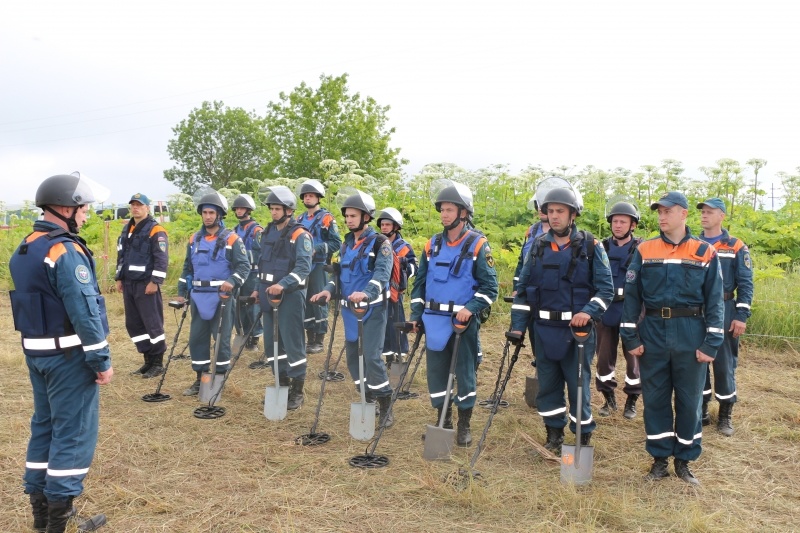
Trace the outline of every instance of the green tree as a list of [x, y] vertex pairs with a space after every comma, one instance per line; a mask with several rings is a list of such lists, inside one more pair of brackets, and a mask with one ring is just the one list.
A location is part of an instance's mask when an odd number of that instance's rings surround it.
[[265, 120], [267, 133], [278, 157], [273, 176], [306, 177], [320, 177], [320, 163], [325, 160], [341, 161], [346, 160], [358, 161], [365, 173], [374, 174], [379, 169], [398, 169], [408, 161], [397, 158], [401, 149], [390, 147], [391, 136], [396, 130], [388, 127], [388, 116], [389, 106], [381, 106], [371, 97], [362, 98], [359, 93], [351, 94], [347, 85], [347, 73], [337, 77], [323, 75], [320, 78], [320, 86], [316, 90], [303, 82], [289, 94], [281, 92], [278, 101], [269, 103]]
[[193, 110], [188, 117], [173, 128], [174, 138], [168, 142], [167, 152], [177, 165], [164, 172], [165, 179], [173, 183], [184, 193], [191, 194], [202, 186], [210, 186], [216, 189], [227, 187], [234, 181], [244, 182], [248, 179], [259, 179], [274, 166], [277, 158], [272, 150], [264, 129], [263, 120], [252, 113], [239, 108], [227, 108], [221, 101], [207, 102]]
[[758, 174], [761, 168], [763, 168], [767, 163], [765, 159], [752, 158], [745, 163], [752, 168], [754, 173], [754, 180], [750, 191], [753, 196], [753, 209], [757, 210], [757, 202], [760, 195], [765, 194], [765, 191], [758, 190]]

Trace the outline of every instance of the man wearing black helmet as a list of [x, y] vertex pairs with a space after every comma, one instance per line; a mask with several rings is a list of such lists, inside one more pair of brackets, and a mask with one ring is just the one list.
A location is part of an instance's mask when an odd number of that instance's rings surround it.
[[189, 347], [192, 360], [192, 368], [196, 373], [196, 379], [183, 395], [190, 396], [199, 394], [201, 374], [210, 370], [211, 356], [211, 337], [216, 334], [217, 350], [216, 373], [224, 374], [228, 370], [231, 351], [230, 338], [233, 326], [233, 307], [231, 299], [235, 290], [243, 285], [249, 276], [250, 264], [244, 245], [236, 233], [225, 227], [223, 219], [228, 209], [227, 200], [218, 192], [211, 190], [200, 198], [197, 208], [204, 225], [189, 239], [183, 270], [178, 284], [179, 302], [191, 291], [192, 316], [190, 330]]
[[365, 384], [359, 381], [358, 348], [358, 327], [356, 315], [352, 311], [353, 307], [368, 308], [363, 320], [363, 349], [366, 387], [365, 394], [369, 402], [377, 399], [380, 410], [379, 424], [389, 427], [393, 424], [393, 416], [389, 409], [392, 391], [381, 353], [384, 341], [389, 293], [389, 283], [393, 261], [391, 245], [386, 238], [375, 232], [374, 228], [368, 225], [375, 215], [375, 202], [369, 194], [359, 191], [342, 202], [341, 210], [347, 227], [350, 231], [346, 236], [340, 251], [340, 270], [337, 276], [326, 284], [324, 290], [310, 297], [311, 302], [328, 302], [338, 285], [342, 298], [342, 316], [345, 328], [347, 365], [358, 390]]
[[[275, 186], [270, 188], [266, 203], [270, 210], [272, 221], [263, 232], [260, 245], [258, 290], [251, 295], [261, 302], [265, 340], [266, 365], [273, 369], [273, 357], [278, 357], [279, 378], [280, 386], [290, 386], [287, 408], [296, 411], [303, 403], [307, 362], [303, 331], [303, 319], [305, 314], [306, 286], [311, 267], [311, 260], [313, 252], [312, 238], [308, 231], [292, 217], [296, 206], [296, 197], [286, 186]], [[279, 310], [279, 335], [278, 354], [274, 354], [274, 324], [273, 312], [268, 300], [282, 298]]]
[[[240, 290], [241, 296], [247, 296], [256, 290], [258, 275], [258, 260], [260, 253], [260, 241], [263, 228], [259, 223], [251, 218], [252, 211], [256, 208], [255, 202], [249, 194], [240, 194], [234, 199], [232, 206], [235, 216], [239, 222], [235, 229], [236, 233], [244, 244], [251, 266], [250, 274]], [[244, 335], [253, 327], [252, 333], [246, 341], [245, 348], [252, 350], [257, 349], [259, 339], [263, 333], [262, 324], [253, 325], [258, 315], [257, 306], [237, 301], [235, 326], [238, 334]]]
[[[624, 297], [625, 275], [634, 253], [641, 239], [632, 235], [639, 220], [639, 213], [637, 208], [629, 202], [617, 202], [611, 207], [607, 220], [611, 226], [612, 236], [603, 240], [602, 244], [608, 255], [614, 286], [614, 296], [611, 304], [597, 324], [597, 366], [595, 380], [596, 389], [604, 396], [605, 402], [598, 412], [600, 416], [607, 417], [617, 410], [615, 391], [617, 387], [616, 373], [616, 364], [619, 341], [619, 327], [621, 319]], [[626, 362], [626, 373], [623, 391], [627, 396], [623, 414], [626, 419], [633, 419], [636, 415], [636, 403], [641, 393], [638, 359], [623, 347], [623, 352]]]
[[[547, 433], [546, 448], [555, 453], [560, 453], [564, 438], [564, 428], [568, 423], [571, 431], [576, 434], [577, 408], [577, 379], [578, 363], [590, 368], [595, 342], [595, 333], [591, 332], [585, 344], [585, 351], [589, 360], [579, 361], [577, 346], [570, 331], [570, 327], [583, 327], [599, 319], [613, 299], [613, 284], [607, 256], [603, 248], [590, 233], [578, 230], [575, 224], [576, 217], [580, 216], [583, 206], [573, 188], [554, 188], [547, 193], [541, 205], [548, 213], [550, 231], [537, 239], [531, 247], [521, 272], [512, 309], [512, 330], [521, 333], [527, 328], [533, 340], [540, 387], [536, 400], [538, 412], [543, 418]], [[582, 372], [581, 445], [588, 445], [596, 425], [591, 415], [590, 392], [590, 372]], [[567, 388], [569, 401], [569, 419], [564, 394], [565, 383]]]
[[109, 332], [104, 299], [100, 294], [92, 253], [77, 233], [86, 221], [89, 203], [105, 200], [103, 188], [76, 172], [70, 175], [57, 175], [44, 180], [37, 190], [35, 204], [43, 210], [43, 219], [34, 223], [33, 232], [24, 239], [8, 263], [15, 289], [10, 292], [15, 329], [21, 333], [23, 350], [32, 386], [34, 411], [31, 421], [31, 433], [26, 457], [24, 480], [25, 493], [30, 495], [35, 531], [65, 532], [67, 520], [74, 514], [72, 500], [83, 492], [83, 482], [92, 461], [98, 437], [99, 385], [109, 384], [113, 375], [109, 345], [106, 339]]
[[[472, 440], [470, 422], [476, 398], [476, 376], [479, 326], [478, 315], [496, 300], [498, 293], [497, 277], [488, 241], [482, 234], [468, 228], [468, 223], [474, 211], [472, 192], [462, 184], [453, 182], [438, 193], [435, 203], [443, 228], [442, 233], [435, 235], [426, 243], [411, 295], [411, 320], [415, 324], [421, 320], [425, 325], [428, 386], [432, 406], [438, 410], [437, 424], [444, 408], [445, 412], [444, 428], [452, 429], [452, 403], [456, 404], [458, 412], [456, 444], [463, 447], [469, 446]], [[449, 405], [444, 405], [450, 366], [454, 345], [453, 320], [469, 324], [460, 337], [456, 365], [457, 392]]]
[[[325, 188], [317, 179], [308, 179], [301, 184], [298, 190], [298, 196], [308, 211], [297, 216], [297, 220], [310, 232], [313, 238], [314, 247], [312, 271], [309, 276], [307, 293], [309, 297], [322, 291], [327, 281], [324, 269], [325, 264], [330, 264], [330, 260], [334, 253], [338, 252], [342, 243], [335, 220], [330, 212], [320, 206], [320, 201], [325, 195]], [[307, 305], [304, 326], [308, 337], [306, 349], [308, 354], [319, 353], [323, 351], [324, 338], [328, 328], [327, 318], [329, 309], [324, 305]]]
[[[533, 208], [534, 212], [538, 215], [539, 220], [529, 227], [524, 236], [523, 245], [521, 249], [513, 279], [514, 286], [519, 280], [519, 276], [523, 266], [524, 260], [528, 253], [535, 239], [541, 235], [547, 233], [550, 228], [547, 217], [547, 213], [540, 206], [536, 194], [528, 203], [529, 208]], [[516, 294], [512, 292], [512, 297]]]

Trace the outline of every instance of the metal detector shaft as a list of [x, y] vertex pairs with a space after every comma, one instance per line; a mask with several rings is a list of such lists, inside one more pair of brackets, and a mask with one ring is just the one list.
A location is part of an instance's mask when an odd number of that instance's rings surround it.
[[[324, 364], [324, 378], [321, 385], [319, 396], [315, 413], [315, 418], [310, 430], [309, 435], [315, 435], [316, 433], [317, 427], [319, 420], [325, 390], [329, 369], [330, 360], [332, 356], [332, 351], [337, 321], [339, 316], [340, 302], [339, 298], [336, 298], [334, 309], [333, 323], [330, 334], [328, 350]], [[325, 304], [319, 304], [321, 305], [325, 305], [329, 302], [325, 302]]]
[[[183, 302], [169, 302], [169, 305], [175, 309], [182, 308], [181, 318], [175, 335], [173, 341], [161, 378], [153, 395], [159, 395], [165, 379], [177, 343], [190, 305], [189, 297]], [[190, 292], [188, 296], [190, 297]]]
[[[231, 359], [229, 367], [224, 376], [219, 388], [209, 401], [208, 404], [209, 407], [214, 406], [217, 400], [221, 394], [224, 388], [229, 376], [233, 370], [244, 349], [244, 344], [242, 344], [232, 359]], [[262, 318], [262, 313], [260, 310], [256, 319], [251, 325], [246, 335], [249, 337]]]

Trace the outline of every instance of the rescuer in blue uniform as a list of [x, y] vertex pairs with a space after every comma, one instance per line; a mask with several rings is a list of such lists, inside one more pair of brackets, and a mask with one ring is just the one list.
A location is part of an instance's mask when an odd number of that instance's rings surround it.
[[[597, 366], [595, 380], [596, 389], [604, 396], [605, 402], [598, 412], [599, 416], [610, 416], [617, 408], [615, 393], [617, 387], [616, 372], [617, 351], [620, 339], [619, 326], [622, 314], [626, 273], [634, 252], [642, 239], [632, 235], [640, 218], [638, 210], [632, 203], [622, 201], [613, 204], [606, 219], [611, 226], [612, 236], [603, 240], [602, 244], [607, 253], [613, 278], [614, 290], [613, 301], [596, 325], [597, 339]], [[641, 383], [638, 359], [623, 347], [623, 352], [626, 362], [626, 372], [623, 391], [627, 396], [623, 413], [624, 418], [633, 419], [636, 415], [636, 403], [641, 393]]]
[[[244, 244], [251, 266], [250, 274], [240, 290], [240, 295], [247, 296], [257, 290], [258, 274], [258, 260], [260, 253], [260, 241], [263, 228], [258, 222], [251, 218], [252, 211], [256, 208], [255, 202], [249, 194], [240, 194], [233, 200], [232, 205], [235, 216], [239, 222], [235, 228], [236, 233]], [[245, 336], [259, 315], [257, 306], [237, 301], [235, 325], [238, 334]], [[263, 333], [262, 324], [255, 324], [252, 333], [246, 341], [245, 347], [250, 350], [257, 350], [259, 339]]]
[[389, 306], [383, 351], [383, 355], [388, 365], [394, 362], [403, 362], [408, 354], [409, 346], [406, 332], [399, 332], [393, 325], [398, 322], [405, 322], [402, 293], [405, 289], [409, 279], [415, 276], [417, 268], [416, 256], [411, 245], [403, 239], [401, 232], [404, 220], [401, 213], [395, 208], [389, 207], [382, 210], [377, 216], [377, 225], [381, 232], [390, 242], [395, 254], [400, 260], [400, 265], [403, 270], [401, 274], [403, 278], [402, 286], [397, 288], [400, 292], [397, 302], [389, 302]]
[[[453, 182], [438, 193], [435, 203], [444, 231], [435, 235], [426, 243], [411, 295], [411, 321], [415, 324], [421, 320], [425, 326], [427, 376], [431, 403], [441, 416], [442, 408], [446, 409], [444, 427], [452, 429], [452, 403], [456, 404], [458, 412], [456, 443], [464, 448], [472, 442], [470, 422], [476, 398], [476, 376], [479, 326], [478, 315], [496, 300], [498, 293], [497, 277], [488, 241], [482, 234], [467, 228], [467, 223], [474, 211], [472, 192], [462, 184]], [[456, 367], [457, 393], [451, 397], [451, 405], [443, 406], [454, 342], [452, 323], [454, 313], [457, 321], [469, 324], [461, 336]]]
[[[330, 264], [332, 255], [339, 251], [342, 243], [334, 217], [330, 212], [320, 206], [320, 201], [325, 195], [325, 188], [317, 179], [308, 179], [301, 184], [298, 191], [298, 196], [308, 211], [297, 216], [297, 220], [311, 233], [314, 244], [313, 267], [308, 281], [307, 296], [311, 297], [324, 289], [327, 281], [324, 269], [325, 264]], [[310, 354], [323, 352], [324, 337], [328, 329], [328, 305], [307, 305], [304, 325], [307, 335], [306, 351]]]
[[[737, 399], [737, 390], [735, 373], [738, 363], [739, 337], [746, 329], [746, 321], [750, 317], [754, 286], [753, 284], [752, 263], [748, 248], [741, 240], [731, 236], [721, 227], [727, 211], [724, 202], [718, 198], [712, 198], [697, 205], [701, 212], [701, 238], [715, 247], [722, 271], [725, 315], [724, 329], [725, 333], [724, 339], [712, 364], [714, 373], [714, 393], [719, 403], [719, 408], [717, 428], [723, 435], [732, 436], [734, 432], [731, 419], [733, 406]], [[708, 403], [711, 398], [711, 368], [708, 369], [703, 393], [702, 418], [703, 425], [709, 425]]]
[[144, 359], [144, 365], [131, 373], [135, 375], [140, 375], [144, 378], [152, 378], [163, 374], [163, 359], [166, 348], [161, 287], [166, 278], [168, 266], [168, 238], [166, 230], [156, 222], [149, 212], [150, 200], [146, 195], [136, 192], [129, 201], [131, 217], [123, 228], [117, 244], [116, 288], [123, 296], [127, 332]]
[[[620, 331], [626, 348], [640, 359], [640, 371], [645, 411], [646, 451], [655, 459], [645, 479], [656, 480], [666, 477], [669, 457], [674, 456], [675, 474], [684, 481], [693, 485], [700, 485], [688, 465], [701, 454], [701, 408], [703, 387], [708, 363], [712, 362], [724, 338], [723, 288], [719, 261], [714, 247], [692, 235], [686, 223], [688, 203], [684, 194], [673, 191], [664, 194], [650, 209], [657, 210], [661, 235], [640, 243], [626, 274], [625, 297]], [[637, 325], [643, 304], [646, 316]], [[673, 394], [675, 407], [673, 417]]]
[[310, 302], [329, 301], [339, 282], [342, 296], [342, 316], [345, 328], [347, 365], [351, 376], [360, 392], [358, 356], [358, 334], [357, 319], [351, 308], [355, 306], [369, 308], [363, 319], [363, 348], [366, 388], [365, 394], [370, 402], [377, 398], [380, 411], [379, 424], [389, 427], [393, 424], [393, 416], [389, 409], [392, 391], [381, 355], [385, 335], [389, 292], [389, 283], [393, 261], [391, 245], [388, 240], [368, 225], [375, 215], [375, 202], [369, 194], [359, 191], [342, 202], [341, 210], [349, 231], [340, 251], [339, 272], [325, 287], [323, 291], [311, 296]]
[[[265, 343], [266, 364], [273, 369], [273, 357], [278, 356], [279, 385], [290, 387], [287, 408], [292, 411], [303, 405], [304, 397], [303, 390], [307, 366], [303, 322], [305, 314], [307, 278], [310, 272], [313, 247], [311, 234], [292, 217], [296, 206], [296, 196], [285, 186], [273, 186], [265, 202], [270, 210], [272, 221], [263, 232], [260, 245], [258, 290], [251, 295], [261, 302]], [[278, 354], [274, 354], [274, 325], [273, 311], [267, 300], [271, 297], [276, 298], [283, 294], [279, 310], [279, 337]]]
[[197, 209], [203, 220], [203, 227], [189, 239], [182, 273], [178, 285], [179, 301], [183, 301], [190, 286], [192, 295], [191, 300], [192, 317], [190, 331], [189, 346], [193, 369], [196, 373], [196, 380], [183, 394], [187, 396], [197, 395], [199, 391], [201, 374], [209, 371], [211, 359], [211, 339], [219, 327], [216, 373], [223, 374], [228, 370], [231, 351], [230, 339], [233, 326], [233, 298], [235, 290], [243, 285], [249, 276], [250, 262], [244, 245], [236, 233], [225, 227], [223, 221], [228, 209], [227, 200], [216, 191], [212, 190], [201, 197]]
[[533, 209], [538, 216], [539, 220], [530, 226], [526, 231], [514, 275], [513, 280], [513, 285], [517, 284], [525, 260], [535, 239], [541, 235], [547, 233], [550, 228], [547, 217], [547, 213], [540, 206], [536, 195], [528, 202], [528, 207]]
[[21, 333], [23, 350], [32, 386], [34, 410], [25, 466], [24, 487], [30, 498], [36, 531], [63, 532], [73, 511], [72, 500], [83, 492], [83, 482], [92, 461], [98, 437], [99, 409], [99, 385], [109, 384], [113, 375], [109, 345], [107, 341], [108, 329], [104, 298], [100, 294], [91, 251], [77, 234], [86, 220], [89, 203], [105, 200], [98, 186], [77, 172], [70, 175], [55, 175], [43, 181], [36, 192], [35, 205], [43, 209], [43, 220], [34, 223], [33, 232], [24, 239], [8, 263], [15, 289], [10, 292], [15, 329]]
[[[524, 263], [512, 308], [511, 330], [520, 333], [528, 329], [530, 338], [534, 338], [534, 348], [540, 388], [536, 400], [538, 412], [543, 417], [547, 434], [546, 449], [559, 454], [564, 438], [564, 428], [567, 424], [567, 410], [563, 387], [566, 383], [569, 401], [569, 428], [576, 434], [576, 421], [578, 349], [569, 327], [582, 327], [599, 319], [613, 299], [613, 283], [607, 256], [603, 248], [590, 233], [578, 230], [575, 223], [583, 208], [574, 191], [565, 187], [549, 190], [541, 205], [547, 211], [550, 230], [535, 241]], [[582, 385], [581, 444], [588, 445], [596, 424], [591, 414], [590, 391], [591, 372], [584, 372]], [[585, 344], [585, 354], [589, 360], [579, 362], [589, 368], [595, 345], [595, 334], [593, 330]]]

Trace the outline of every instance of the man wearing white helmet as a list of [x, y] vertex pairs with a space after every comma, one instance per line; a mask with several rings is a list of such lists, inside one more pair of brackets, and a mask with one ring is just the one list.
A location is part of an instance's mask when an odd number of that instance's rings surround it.
[[[250, 274], [240, 290], [240, 296], [249, 296], [256, 288], [259, 273], [258, 260], [260, 253], [260, 241], [263, 227], [256, 221], [251, 216], [256, 207], [254, 199], [249, 194], [240, 194], [234, 200], [232, 205], [235, 216], [239, 222], [235, 229], [236, 233], [244, 244], [251, 266]], [[257, 306], [246, 303], [237, 302], [236, 309], [236, 323], [237, 333], [244, 335], [253, 328], [251, 335], [246, 341], [246, 348], [252, 350], [257, 348], [259, 339], [263, 334], [263, 328], [261, 324], [253, 324], [258, 314]]]

